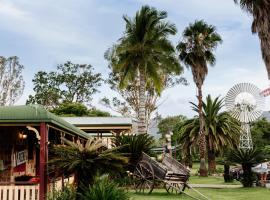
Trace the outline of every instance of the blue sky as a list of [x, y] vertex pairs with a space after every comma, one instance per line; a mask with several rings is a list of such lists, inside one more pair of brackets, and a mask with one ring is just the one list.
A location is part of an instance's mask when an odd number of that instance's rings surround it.
[[[264, 65], [261, 58], [259, 41], [256, 35], [252, 35], [250, 29], [251, 17], [241, 11], [239, 7], [234, 4], [232, 0], [117, 0], [5, 0], [0, 0], [0, 55], [7, 56], [17, 55], [25, 67], [24, 76], [26, 83], [24, 94], [17, 104], [24, 104], [29, 94], [33, 93], [32, 79], [38, 70], [54, 70], [57, 64], [70, 60], [76, 63], [89, 63], [93, 65], [96, 71], [102, 73], [105, 78], [109, 73], [106, 62], [103, 57], [105, 50], [120, 38], [124, 30], [123, 13], [133, 17], [135, 13], [142, 5], [146, 4], [168, 12], [168, 19], [178, 27], [178, 34], [171, 38], [175, 45], [180, 39], [183, 29], [190, 23], [197, 19], [203, 19], [208, 23], [216, 26], [223, 39], [223, 44], [219, 46], [216, 52], [217, 58], [216, 66], [210, 69], [203, 89], [205, 95], [210, 94], [214, 96], [224, 96], [233, 85], [240, 82], [250, 82], [262, 89], [267, 88], [269, 84]], [[158, 112], [164, 116], [182, 114], [189, 116], [194, 115], [190, 108], [189, 101], [195, 101], [196, 89], [192, 81], [191, 71], [186, 69], [184, 75], [189, 82], [189, 86], [178, 86], [165, 91], [162, 95]], [[93, 104], [98, 108], [105, 109], [97, 102], [104, 96], [110, 97], [115, 94], [104, 84], [100, 89], [101, 93], [95, 95]], [[269, 98], [265, 109], [269, 111]]]

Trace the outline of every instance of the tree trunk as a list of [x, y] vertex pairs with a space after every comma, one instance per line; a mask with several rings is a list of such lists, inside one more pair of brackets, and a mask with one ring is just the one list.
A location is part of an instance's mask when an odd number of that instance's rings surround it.
[[200, 167], [199, 172], [200, 176], [206, 177], [208, 174], [206, 166], [205, 158], [206, 152], [206, 140], [204, 130], [204, 122], [202, 108], [202, 86], [200, 83], [198, 86], [198, 102], [199, 120], [200, 127], [199, 136], [200, 136], [199, 141], [199, 145], [200, 163]]
[[[264, 16], [264, 19], [256, 19], [258, 20], [258, 24], [254, 26], [252, 24], [252, 33], [257, 32], [260, 40], [260, 44], [261, 48], [262, 57], [266, 66], [267, 71], [268, 75], [268, 79], [270, 80], [270, 49], [269, 51], [270, 43], [270, 33], [269, 31], [270, 27], [270, 23], [269, 19], [266, 18], [269, 17], [268, 10], [268, 9], [264, 8], [266, 9], [262, 10], [261, 16]], [[253, 17], [256, 18], [257, 18], [256, 14], [254, 12]]]
[[147, 133], [146, 126], [146, 109], [145, 111], [146, 103], [146, 97], [145, 93], [146, 89], [146, 84], [145, 69], [141, 67], [139, 70], [140, 83], [139, 94], [139, 111], [138, 130], [138, 134], [143, 134]]
[[233, 182], [233, 178], [230, 174], [230, 165], [227, 163], [225, 163], [224, 166], [224, 181], [225, 183], [232, 182]]
[[244, 187], [252, 187], [253, 183], [254, 180], [255, 182], [256, 178], [252, 171], [252, 164], [248, 163], [244, 163], [242, 164], [243, 174], [243, 178], [241, 179], [240, 180]]
[[185, 165], [189, 167], [190, 168], [192, 168], [193, 164], [192, 159], [192, 157], [189, 150], [185, 158]]
[[209, 174], [212, 174], [216, 172], [216, 164], [215, 155], [215, 151], [213, 150], [208, 149], [208, 166]]

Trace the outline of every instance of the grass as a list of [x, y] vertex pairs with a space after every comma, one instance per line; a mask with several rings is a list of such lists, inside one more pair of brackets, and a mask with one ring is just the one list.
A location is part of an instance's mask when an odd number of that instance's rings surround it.
[[[199, 166], [200, 164], [198, 162], [194, 162], [193, 165], [194, 166], [190, 169], [191, 171], [191, 175], [197, 175], [198, 174]], [[223, 172], [224, 166], [219, 164], [217, 164], [216, 167], [217, 171]]]
[[238, 181], [235, 181], [230, 183], [226, 183], [224, 182], [224, 178], [220, 176], [213, 176], [203, 177], [195, 176], [191, 176], [188, 183], [193, 184], [212, 184], [225, 185], [229, 184], [227, 185], [239, 185], [242, 184]]
[[[201, 188], [203, 189], [198, 189], [198, 190], [210, 199], [213, 200], [254, 200], [269, 199], [270, 193], [270, 189], [262, 188], [246, 188], [224, 189], [211, 189]], [[130, 192], [131, 199], [134, 200], [185, 200], [189, 200], [193, 199], [189, 197], [184, 194], [178, 195], [167, 194], [165, 190], [159, 189], [158, 190], [154, 190], [152, 194], [151, 195], [147, 195], [135, 194], [134, 192]], [[197, 194], [190, 190], [187, 190], [186, 192], [201, 199]]]

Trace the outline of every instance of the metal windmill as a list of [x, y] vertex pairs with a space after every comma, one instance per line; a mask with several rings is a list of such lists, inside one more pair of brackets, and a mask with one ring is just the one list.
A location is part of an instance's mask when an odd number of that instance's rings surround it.
[[252, 149], [253, 147], [251, 135], [250, 130], [250, 122], [254, 121], [260, 117], [263, 111], [264, 103], [264, 98], [261, 94], [260, 89], [254, 85], [250, 83], [239, 83], [232, 87], [227, 94], [225, 98], [225, 103], [227, 109], [231, 115], [233, 117], [241, 122], [241, 129], [240, 142], [239, 147], [242, 149]]

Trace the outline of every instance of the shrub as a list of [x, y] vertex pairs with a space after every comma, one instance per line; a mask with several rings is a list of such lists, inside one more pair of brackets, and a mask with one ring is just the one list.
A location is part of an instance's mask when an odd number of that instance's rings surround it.
[[128, 200], [129, 198], [128, 194], [122, 189], [120, 189], [116, 183], [109, 179], [108, 175], [103, 175], [95, 178], [95, 181], [93, 185], [89, 185], [87, 189], [86, 187], [84, 191], [81, 195], [81, 199], [84, 200]]
[[151, 154], [151, 149], [153, 146], [154, 142], [154, 138], [148, 134], [143, 134], [139, 135], [120, 135], [115, 137], [113, 142], [117, 147], [121, 146], [122, 147], [118, 150], [122, 153], [127, 154], [127, 155], [130, 159], [129, 160], [129, 165], [128, 170], [133, 171], [133, 168], [137, 163], [142, 154], [142, 152], [145, 152], [147, 154]]
[[58, 191], [55, 190], [49, 194], [47, 200], [75, 200], [76, 198], [76, 190], [71, 186], [67, 186], [62, 189], [64, 190]]
[[125, 157], [115, 149], [106, 149], [106, 147], [100, 139], [89, 138], [86, 144], [84, 145], [78, 141], [76, 144], [63, 138], [62, 139], [67, 145], [57, 145], [53, 147], [51, 152], [52, 157], [49, 163], [49, 167], [53, 170], [58, 171], [58, 173], [75, 174], [74, 181], [77, 188], [77, 193], [81, 193], [84, 186], [87, 186], [93, 184], [94, 178], [98, 173], [114, 173], [120, 171], [124, 165], [128, 162], [128, 159]]
[[253, 183], [256, 179], [256, 177], [254, 173], [252, 171], [252, 166], [255, 164], [260, 163], [264, 159], [262, 154], [261, 151], [258, 150], [254, 148], [255, 149], [236, 149], [231, 152], [229, 156], [229, 158], [231, 161], [242, 165], [243, 172], [243, 176], [241, 178], [240, 176], [240, 181], [243, 185], [245, 187], [252, 187]]

